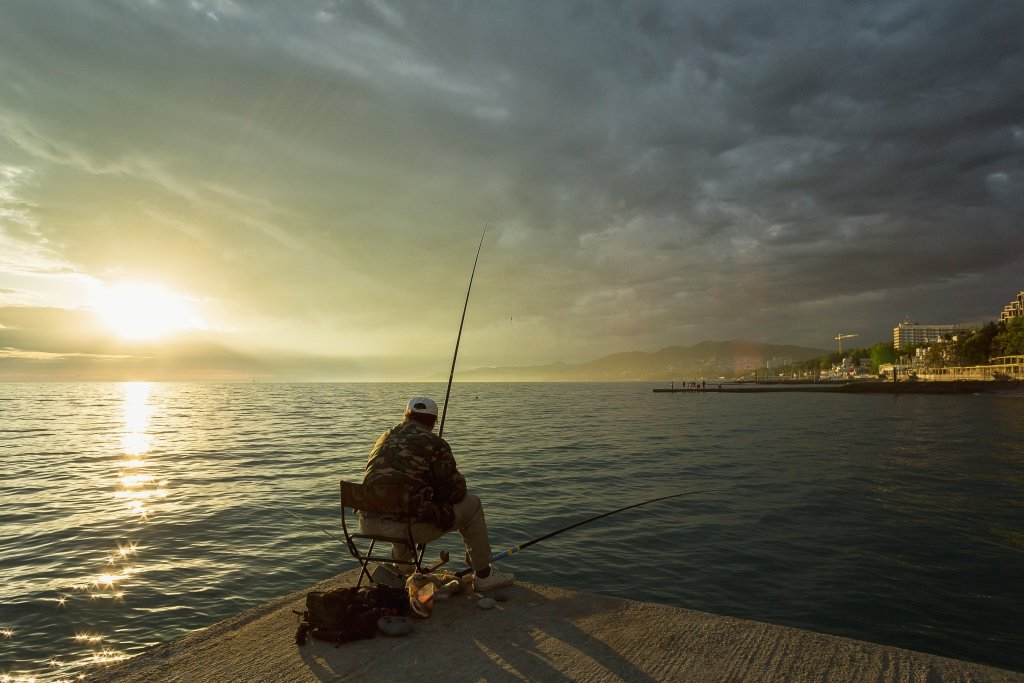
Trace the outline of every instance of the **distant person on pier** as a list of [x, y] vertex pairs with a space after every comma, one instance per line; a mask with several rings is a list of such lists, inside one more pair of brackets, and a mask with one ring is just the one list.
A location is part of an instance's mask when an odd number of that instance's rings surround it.
[[[474, 572], [474, 582], [476, 590], [485, 591], [504, 587], [513, 583], [514, 577], [490, 565], [491, 550], [483, 507], [479, 498], [468, 492], [465, 479], [458, 469], [449, 444], [441, 437], [433, 433], [438, 414], [437, 404], [426, 396], [417, 396], [409, 400], [401, 423], [387, 430], [379, 437], [371, 451], [365, 470], [363, 484], [409, 484], [425, 493], [411, 529], [416, 543], [428, 543], [452, 531], [459, 530], [466, 548], [467, 560]], [[360, 512], [361, 529], [365, 533], [402, 537], [405, 525], [386, 515]], [[398, 560], [412, 559], [406, 547], [393, 544], [392, 558]]]

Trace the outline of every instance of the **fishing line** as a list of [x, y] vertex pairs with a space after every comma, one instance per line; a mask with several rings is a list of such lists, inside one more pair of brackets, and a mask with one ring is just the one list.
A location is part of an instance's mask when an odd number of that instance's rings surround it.
[[319, 525], [308, 519], [302, 517], [291, 511], [286, 508], [270, 508], [269, 506], [259, 505], [268, 509], [281, 510], [295, 518], [321, 531], [333, 539], [343, 544], [346, 543], [344, 539], [328, 531]]
[[[345, 544], [345, 540], [334, 534], [308, 519], [304, 518], [297, 514], [286, 508], [272, 507], [264, 504], [254, 503], [258, 507], [275, 511], [283, 511], [296, 519], [309, 525], [319, 530], [340, 543]], [[338, 566], [328, 561], [318, 555], [315, 555], [317, 560], [336, 571]]]
[[[979, 542], [985, 543], [1020, 553], [1024, 553], [1024, 549], [1007, 545], [966, 532], [953, 529], [948, 529], [947, 531], [959, 536]], [[966, 520], [980, 525], [986, 523], [976, 518], [965, 517]]]
[[960, 534], [967, 538], [996, 546], [1002, 548], [1020, 553], [1024, 553], [1024, 550], [1011, 546], [1006, 545], [993, 541], [972, 536], [968, 536], [964, 534]]
[[[672, 494], [648, 500], [623, 507], [591, 517], [543, 535], [521, 544], [514, 546], [493, 554], [490, 559], [491, 563], [505, 558], [530, 546], [580, 526], [614, 514], [645, 505], [663, 500], [702, 493], [717, 492], [724, 490], [719, 488], [713, 488]], [[463, 576], [473, 571], [470, 567], [457, 573], [458, 576]]]

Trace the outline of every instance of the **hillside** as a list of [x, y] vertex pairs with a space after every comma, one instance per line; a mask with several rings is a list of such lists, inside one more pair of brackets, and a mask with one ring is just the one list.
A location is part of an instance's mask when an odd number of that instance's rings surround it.
[[768, 360], [780, 365], [783, 358], [790, 362], [820, 357], [828, 354], [828, 350], [788, 345], [776, 345], [750, 341], [705, 341], [689, 347], [673, 346], [652, 352], [621, 352], [578, 364], [560, 363], [538, 366], [516, 367], [483, 367], [470, 370], [459, 370], [456, 377], [461, 381], [635, 381], [690, 380], [702, 378], [733, 377], [765, 366]]

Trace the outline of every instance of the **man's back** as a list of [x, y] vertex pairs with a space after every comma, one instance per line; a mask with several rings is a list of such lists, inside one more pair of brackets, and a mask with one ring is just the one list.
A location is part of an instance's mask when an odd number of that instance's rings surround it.
[[404, 484], [422, 488], [424, 494], [416, 516], [421, 521], [435, 521], [435, 505], [450, 508], [450, 504], [462, 499], [466, 491], [465, 480], [459, 472], [449, 446], [445, 440], [411, 420], [407, 420], [384, 432], [372, 449], [365, 470], [364, 483], [387, 484]]
[[411, 421], [406, 421], [391, 428], [382, 434], [371, 451], [366, 468], [364, 483], [406, 484], [432, 486], [434, 482], [431, 469], [432, 463], [441, 459], [445, 449], [443, 439], [424, 429]]

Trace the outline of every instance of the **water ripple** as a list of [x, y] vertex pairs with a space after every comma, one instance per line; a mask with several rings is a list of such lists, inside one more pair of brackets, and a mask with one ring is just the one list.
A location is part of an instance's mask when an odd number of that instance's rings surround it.
[[[1024, 596], [1024, 463], [1019, 455], [1024, 429], [1017, 403], [987, 396], [681, 395], [651, 393], [649, 384], [456, 384], [445, 429], [470, 488], [485, 501], [492, 542], [499, 549], [627, 504], [682, 491], [708, 491], [623, 512], [533, 546], [508, 560], [509, 569], [530, 580], [810, 629], [1024, 670]], [[0, 482], [0, 629], [11, 629], [0, 671], [33, 671], [46, 681], [51, 657], [66, 661], [62, 674], [94, 671], [98, 651], [130, 655], [355, 566], [339, 541], [338, 479], [360, 479], [368, 451], [378, 434], [398, 420], [407, 396], [428, 391], [443, 397], [444, 385], [342, 384], [51, 384], [0, 386], [6, 473]], [[431, 546], [461, 558], [457, 537]]]

